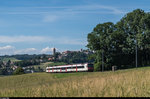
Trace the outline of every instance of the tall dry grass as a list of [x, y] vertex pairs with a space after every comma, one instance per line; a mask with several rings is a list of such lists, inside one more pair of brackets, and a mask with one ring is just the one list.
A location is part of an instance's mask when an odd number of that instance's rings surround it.
[[0, 96], [3, 97], [150, 97], [150, 68], [145, 68], [147, 69], [137, 69], [112, 72], [105, 72], [101, 73], [101, 72], [86, 73], [86, 76], [83, 72], [81, 75], [62, 77], [62, 78], [53, 77], [56, 75], [64, 75], [62, 74], [48, 74], [44, 73], [23, 75], [18, 76], [6, 77], [0, 77], [0, 82], [3, 85], [0, 85]]

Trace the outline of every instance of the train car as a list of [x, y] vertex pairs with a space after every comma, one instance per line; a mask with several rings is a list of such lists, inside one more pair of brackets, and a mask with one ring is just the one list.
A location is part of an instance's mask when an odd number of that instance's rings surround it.
[[59, 73], [72, 72], [83, 72], [85, 71], [89, 72], [93, 72], [94, 68], [93, 69], [93, 64], [87, 63], [83, 63], [85, 64], [78, 64], [66, 65], [62, 65], [56, 66], [46, 67], [46, 72], [49, 73]]

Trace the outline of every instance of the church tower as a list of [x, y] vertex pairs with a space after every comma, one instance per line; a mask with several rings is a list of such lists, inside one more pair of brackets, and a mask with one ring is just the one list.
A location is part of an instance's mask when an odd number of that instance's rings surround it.
[[53, 55], [55, 55], [56, 51], [55, 47], [54, 49], [53, 47]]

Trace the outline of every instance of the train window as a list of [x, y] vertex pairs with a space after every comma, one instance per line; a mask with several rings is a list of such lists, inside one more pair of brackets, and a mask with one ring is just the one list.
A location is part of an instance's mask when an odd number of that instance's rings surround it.
[[62, 69], [59, 67], [55, 68], [58, 69]]
[[67, 67], [67, 69], [71, 69], [71, 67]]
[[84, 68], [84, 66], [77, 66], [77, 68]]
[[53, 70], [57, 70], [59, 68], [53, 68]]
[[[78, 69], [79, 68], [84, 68], [84, 66], [77, 66]], [[72, 67], [72, 69], [75, 69], [77, 67], [75, 66], [76, 67]]]
[[77, 67], [72, 67], [72, 69], [76, 68]]
[[[47, 70], [60, 70], [58, 69], [65, 70], [66, 68], [69, 69], [73, 69], [80, 68], [84, 68], [84, 66], [71, 66], [69, 67], [57, 67], [47, 68]], [[89, 66], [93, 67], [93, 65], [92, 64], [88, 64], [88, 68]]]
[[60, 69], [64, 70], [67, 68], [63, 67]]

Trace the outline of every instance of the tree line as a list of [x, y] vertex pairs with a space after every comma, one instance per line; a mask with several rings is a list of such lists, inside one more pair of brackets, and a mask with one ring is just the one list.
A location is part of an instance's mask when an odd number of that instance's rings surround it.
[[27, 60], [36, 59], [40, 59], [41, 57], [44, 58], [49, 57], [51, 55], [41, 54], [37, 55], [35, 54], [31, 55], [25, 54], [20, 54], [16, 55], [9, 55], [11, 56], [8, 55], [0, 56], [1, 61], [3, 58], [15, 58], [19, 60]]
[[[80, 63], [84, 63], [90, 61], [88, 59], [88, 55], [90, 55], [83, 52], [71, 52], [65, 55], [61, 55], [61, 54], [57, 52], [57, 53], [54, 54], [55, 60], [52, 61], [57, 62], [63, 62], [67, 64]], [[61, 56], [60, 60], [59, 57], [59, 56]]]
[[94, 54], [89, 57], [92, 59], [94, 59], [94, 67], [96, 71], [109, 70], [113, 67], [111, 66], [117, 66], [117, 68], [122, 69], [135, 67], [136, 61], [136, 54], [137, 56], [137, 65], [138, 67], [150, 65], [150, 13], [148, 12], [144, 12], [144, 10], [140, 9], [136, 9], [131, 12], [127, 13], [124, 17], [122, 17], [120, 21], [119, 21], [115, 24], [112, 22], [106, 22], [101, 24], [96, 25], [91, 33], [89, 33], [87, 37], [88, 41], [87, 47], [91, 50], [94, 51]]
[[23, 67], [34, 65], [40, 65], [40, 60], [33, 59], [31, 60], [25, 60], [14, 62], [14, 65], [18, 66]]
[[84, 63], [88, 61], [88, 55], [84, 53], [80, 52], [71, 52], [73, 53], [68, 53], [68, 55], [64, 57], [61, 57], [63, 58], [59, 61], [64, 62], [69, 64], [76, 63]]

